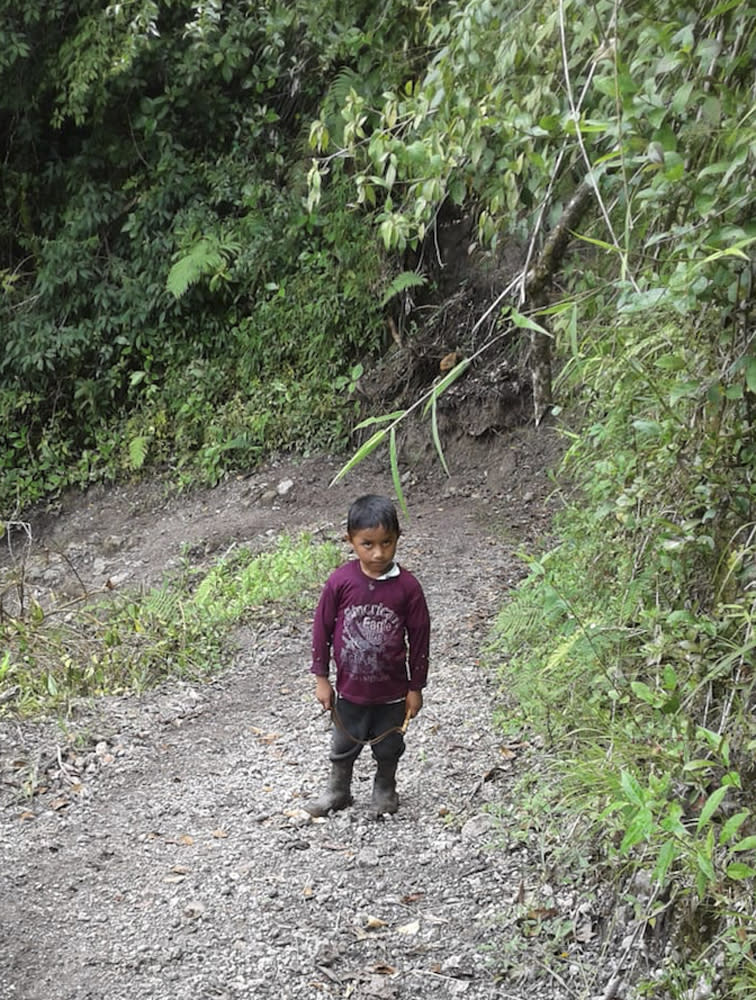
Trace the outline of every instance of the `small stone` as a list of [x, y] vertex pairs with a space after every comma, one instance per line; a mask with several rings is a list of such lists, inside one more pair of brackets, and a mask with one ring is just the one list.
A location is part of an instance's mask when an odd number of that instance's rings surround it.
[[362, 867], [377, 867], [379, 863], [379, 857], [376, 849], [370, 847], [366, 847], [361, 849], [357, 857], [357, 863]]
[[113, 534], [105, 538], [102, 543], [102, 550], [107, 555], [115, 554], [123, 548], [125, 544], [125, 540], [122, 536]]
[[467, 841], [478, 839], [491, 833], [496, 827], [496, 822], [493, 816], [486, 814], [481, 814], [471, 817], [463, 826], [461, 832], [462, 840]]

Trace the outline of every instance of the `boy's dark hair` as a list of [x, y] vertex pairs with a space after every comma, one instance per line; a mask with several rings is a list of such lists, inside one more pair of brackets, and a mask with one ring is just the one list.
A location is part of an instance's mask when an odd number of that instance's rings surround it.
[[360, 530], [368, 528], [382, 527], [398, 537], [401, 533], [396, 509], [392, 501], [384, 496], [369, 494], [357, 498], [350, 506], [347, 518], [347, 532], [349, 536]]

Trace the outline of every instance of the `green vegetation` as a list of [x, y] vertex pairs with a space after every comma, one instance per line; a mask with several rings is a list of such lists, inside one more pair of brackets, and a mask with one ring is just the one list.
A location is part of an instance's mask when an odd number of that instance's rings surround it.
[[[639, 870], [646, 872], [654, 891], [642, 907], [649, 927], [677, 921], [684, 927], [683, 947], [691, 961], [683, 977], [688, 985], [700, 977], [717, 988], [727, 983], [732, 995], [751, 995], [755, 983], [753, 881], [756, 871], [756, 819], [752, 791], [756, 727], [753, 716], [755, 613], [753, 582], [756, 487], [750, 425], [743, 402], [748, 390], [742, 368], [725, 384], [719, 380], [723, 342], [689, 320], [671, 323], [661, 309], [628, 326], [621, 321], [601, 331], [595, 324], [563, 376], [563, 392], [590, 384], [596, 398], [563, 461], [576, 489], [576, 499], [558, 519], [559, 546], [529, 559], [531, 574], [500, 614], [490, 656], [500, 667], [503, 682], [512, 697], [501, 725], [545, 737], [553, 759], [545, 815], [557, 804], [575, 814], [584, 855], [598, 855], [610, 878], [629, 885]], [[677, 996], [672, 983], [681, 970], [672, 965], [667, 983], [658, 982], [649, 995]]]
[[[475, 0], [454, 6], [430, 31], [436, 46], [424, 73], [373, 108], [355, 91], [346, 103], [343, 142], [351, 159], [357, 200], [372, 207], [385, 248], [402, 250], [426, 238], [442, 201], [476, 209], [479, 240], [490, 247], [515, 233], [528, 245], [527, 262], [501, 321], [519, 327], [536, 324], [553, 339], [559, 372], [555, 392], [571, 444], [563, 468], [579, 498], [559, 520], [560, 546], [530, 559], [532, 574], [501, 615], [489, 655], [513, 697], [501, 724], [545, 738], [554, 756], [549, 795], [528, 799], [544, 818], [574, 814], [584, 857], [597, 855], [620, 892], [641, 872], [653, 888], [639, 907], [648, 928], [673, 927], [686, 965], [671, 961], [668, 976], [644, 987], [645, 995], [674, 996], [700, 980], [718, 995], [752, 995], [756, 979], [753, 880], [756, 875], [756, 821], [752, 793], [756, 725], [753, 720], [756, 455], [753, 448], [756, 360], [752, 337], [756, 129], [752, 67], [756, 7], [725, 2], [705, 11], [671, 4], [512, 4]], [[595, 202], [556, 281], [553, 261], [539, 254], [542, 230], [554, 230], [585, 182]], [[316, 205], [332, 140], [322, 119], [310, 131], [319, 159], [310, 173], [311, 203]], [[394, 468], [399, 413], [391, 414], [345, 468], [386, 441]], [[553, 288], [547, 301], [527, 294], [542, 276]], [[523, 295], [531, 318], [513, 309]]]
[[302, 162], [310, 120], [324, 97], [332, 101], [347, 66], [367, 84], [380, 72], [401, 77], [412, 61], [400, 53], [416, 28], [415, 5], [399, 2], [389, 19], [361, 4], [342, 12], [340, 4], [265, 3], [250, 11], [245, 4], [140, 1], [132, 4], [50, 0], [24, 7], [0, 0], [0, 135], [7, 153], [0, 168], [4, 207], [0, 228], [0, 505], [12, 509], [71, 486], [160, 466], [180, 483], [218, 481], [229, 468], [247, 467], [275, 449], [323, 449], [344, 444], [355, 412], [347, 391], [353, 364], [372, 355], [382, 342], [384, 326], [380, 303], [386, 265], [371, 233], [348, 207], [346, 193], [335, 184], [316, 213], [305, 211], [306, 169]]
[[74, 613], [66, 606], [46, 611], [34, 602], [26, 613], [0, 624], [4, 654], [0, 664], [0, 682], [6, 688], [18, 688], [11, 707], [20, 714], [57, 713], [65, 716], [76, 701], [104, 694], [140, 692], [168, 677], [203, 678], [219, 670], [231, 655], [234, 628], [260, 619], [311, 608], [324, 578], [343, 559], [340, 547], [330, 541], [315, 545], [310, 535], [295, 538], [281, 537], [272, 550], [256, 553], [244, 546], [231, 551], [204, 573], [186, 565], [182, 572], [142, 595], [115, 596], [92, 603]]
[[[133, 4], [51, 0], [27, 6], [0, 0], [0, 129], [7, 154], [0, 168], [5, 211], [0, 222], [0, 507], [7, 515], [68, 486], [160, 468], [181, 484], [216, 481], [275, 449], [341, 448], [360, 419], [373, 433], [347, 467], [385, 442], [400, 494], [397, 426], [422, 405], [440, 453], [435, 404], [445, 388], [487, 357], [480, 343], [412, 406], [387, 414], [359, 413], [351, 391], [361, 369], [386, 350], [385, 312], [431, 284], [422, 264], [434, 255], [441, 221], [470, 217], [491, 267], [508, 243], [522, 247], [522, 270], [491, 307], [500, 321], [494, 337], [530, 336], [545, 373], [553, 362], [553, 408], [571, 442], [563, 467], [579, 499], [560, 517], [556, 549], [527, 556], [532, 574], [501, 614], [489, 657], [514, 697], [501, 724], [541, 736], [554, 753], [550, 790], [528, 799], [543, 815], [572, 813], [583, 859], [595, 856], [619, 891], [641, 872], [653, 887], [642, 906], [649, 927], [667, 921], [678, 952], [665, 979], [639, 987], [644, 996], [679, 997], [701, 978], [719, 996], [752, 996], [755, 987], [754, 638], [756, 349], [753, 342], [756, 6], [750, 0], [713, 3], [462, 0], [418, 5], [405, 0], [258, 4], [141, 0]], [[190, 600], [160, 593], [76, 625], [52, 632], [44, 617], [10, 625], [0, 679], [28, 686], [28, 707], [52, 702], [81, 674], [87, 693], [105, 687], [101, 664], [117, 661], [115, 685], [147, 684], [160, 666], [185, 670], [217, 660], [223, 632], [241, 609], [224, 600], [225, 577], [245, 570], [233, 564], [215, 571]], [[552, 254], [548, 238], [561, 224], [571, 246]]]

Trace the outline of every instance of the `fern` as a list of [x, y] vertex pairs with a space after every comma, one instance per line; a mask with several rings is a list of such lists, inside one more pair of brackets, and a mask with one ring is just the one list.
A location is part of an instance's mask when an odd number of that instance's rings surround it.
[[139, 436], [132, 439], [129, 443], [129, 459], [132, 470], [137, 470], [143, 467], [147, 455], [149, 439], [145, 436]]
[[394, 278], [388, 287], [381, 301], [381, 306], [385, 307], [391, 299], [400, 294], [408, 288], [423, 286], [427, 283], [427, 278], [412, 271], [403, 271]]
[[178, 299], [183, 295], [190, 286], [205, 276], [216, 272], [224, 266], [224, 259], [217, 242], [206, 237], [202, 237], [191, 249], [187, 254], [179, 258], [172, 266], [167, 277], [166, 284], [166, 289]]
[[326, 101], [331, 101], [339, 109], [343, 107], [351, 89], [361, 94], [362, 88], [362, 77], [354, 71], [347, 67], [343, 67], [339, 72], [330, 85], [327, 92]]

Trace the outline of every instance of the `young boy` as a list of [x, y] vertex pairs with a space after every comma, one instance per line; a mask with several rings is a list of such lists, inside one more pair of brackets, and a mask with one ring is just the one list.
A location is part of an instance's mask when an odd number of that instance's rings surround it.
[[[397, 811], [399, 803], [395, 781], [398, 760], [404, 752], [403, 725], [406, 718], [414, 718], [422, 707], [428, 667], [430, 621], [424, 593], [417, 579], [394, 561], [400, 529], [395, 505], [386, 497], [367, 494], [355, 500], [348, 511], [347, 538], [357, 557], [332, 572], [324, 587], [314, 618], [311, 673], [317, 676], [315, 696], [325, 710], [331, 710], [334, 724], [330, 749], [331, 773], [327, 788], [321, 796], [304, 807], [312, 816], [322, 816], [350, 805], [353, 766], [364, 745], [370, 745], [377, 765], [370, 811], [376, 816]], [[336, 667], [336, 694], [328, 678], [331, 653]]]

